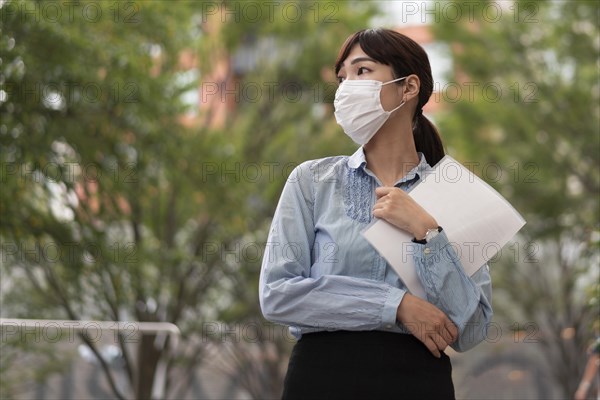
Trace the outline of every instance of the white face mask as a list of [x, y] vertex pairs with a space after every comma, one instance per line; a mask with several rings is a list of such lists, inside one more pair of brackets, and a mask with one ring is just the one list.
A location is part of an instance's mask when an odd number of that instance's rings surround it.
[[389, 118], [390, 114], [404, 105], [405, 101], [391, 111], [385, 111], [381, 103], [380, 94], [383, 85], [405, 79], [407, 77], [403, 77], [383, 83], [376, 80], [345, 80], [341, 83], [336, 92], [334, 103], [336, 121], [350, 138], [360, 145], [366, 144]]

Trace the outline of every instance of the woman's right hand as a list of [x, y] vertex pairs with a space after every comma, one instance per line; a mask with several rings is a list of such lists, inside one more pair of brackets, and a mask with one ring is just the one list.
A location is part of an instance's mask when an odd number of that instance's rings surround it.
[[434, 356], [438, 358], [442, 355], [439, 353], [458, 338], [458, 330], [454, 324], [442, 311], [432, 304], [406, 292], [397, 310], [397, 319], [418, 339], [427, 347]]

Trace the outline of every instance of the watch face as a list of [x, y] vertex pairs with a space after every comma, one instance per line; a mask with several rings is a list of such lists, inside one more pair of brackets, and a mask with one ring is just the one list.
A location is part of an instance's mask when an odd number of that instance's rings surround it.
[[439, 232], [437, 228], [435, 229], [429, 229], [426, 234], [425, 239], [427, 241], [429, 241], [433, 239]]

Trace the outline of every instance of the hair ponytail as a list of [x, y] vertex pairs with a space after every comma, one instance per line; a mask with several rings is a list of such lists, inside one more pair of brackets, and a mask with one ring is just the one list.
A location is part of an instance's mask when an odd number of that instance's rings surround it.
[[423, 153], [429, 165], [433, 167], [436, 164], [443, 158], [445, 154], [441, 138], [436, 127], [435, 127], [431, 121], [422, 114], [421, 110], [418, 110], [415, 116], [415, 125], [413, 130], [413, 134], [416, 150]]

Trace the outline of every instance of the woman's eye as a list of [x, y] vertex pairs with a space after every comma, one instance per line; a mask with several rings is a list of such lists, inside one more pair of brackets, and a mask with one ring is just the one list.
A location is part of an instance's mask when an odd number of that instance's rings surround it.
[[366, 72], [370, 71], [366, 68], [364, 67], [359, 67], [357, 71], [357, 74], [360, 75], [365, 72]]

